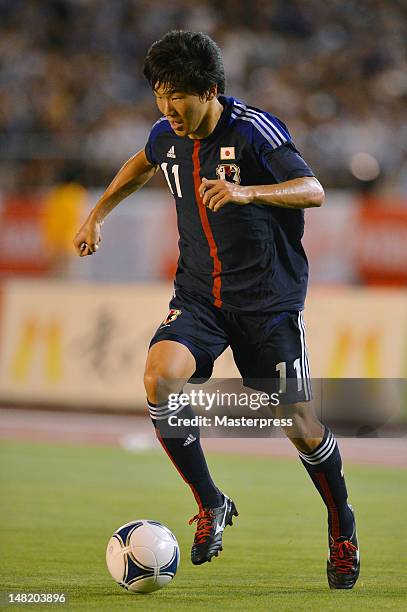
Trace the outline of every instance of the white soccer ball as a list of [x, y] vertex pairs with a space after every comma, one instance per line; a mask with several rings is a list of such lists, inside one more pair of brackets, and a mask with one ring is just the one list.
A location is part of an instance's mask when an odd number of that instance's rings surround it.
[[112, 577], [119, 585], [132, 592], [143, 593], [149, 593], [158, 590], [168, 584], [174, 576], [179, 566], [180, 554], [178, 543], [174, 535], [167, 527], [156, 521], [150, 520], [135, 520], [124, 525], [115, 531], [108, 543], [106, 553], [106, 561], [108, 569]]

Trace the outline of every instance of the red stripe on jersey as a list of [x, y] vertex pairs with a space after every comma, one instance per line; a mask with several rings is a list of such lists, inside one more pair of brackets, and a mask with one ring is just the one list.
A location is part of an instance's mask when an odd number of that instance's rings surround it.
[[221, 275], [222, 267], [221, 262], [218, 256], [217, 248], [207, 215], [207, 210], [200, 195], [199, 190], [201, 182], [200, 171], [199, 152], [201, 144], [199, 140], [194, 140], [194, 147], [192, 159], [193, 161], [193, 173], [195, 193], [196, 200], [198, 207], [201, 223], [209, 246], [210, 254], [213, 260], [213, 270], [212, 274], [213, 278], [213, 282], [212, 293], [215, 299], [214, 305], [218, 307], [222, 307], [221, 292]]

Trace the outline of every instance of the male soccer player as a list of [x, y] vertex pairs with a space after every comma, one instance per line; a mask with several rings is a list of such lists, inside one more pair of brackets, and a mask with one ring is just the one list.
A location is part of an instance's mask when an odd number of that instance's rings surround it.
[[175, 201], [178, 217], [180, 254], [169, 314], [157, 330], [150, 344], [144, 378], [150, 414], [159, 440], [195, 496], [200, 511], [192, 520], [198, 523], [190, 558], [195, 565], [209, 561], [222, 550], [222, 532], [237, 514], [235, 503], [217, 488], [210, 475], [200, 443], [199, 428], [170, 427], [167, 419], [176, 414], [181, 420], [194, 416], [190, 405], [168, 405], [169, 394], [178, 394], [189, 379], [209, 379], [215, 360], [229, 345], [244, 382], [257, 389], [270, 384], [281, 392], [278, 414], [291, 415], [294, 426], [284, 429], [327, 507], [329, 538], [328, 581], [331, 588], [353, 588], [359, 573], [359, 556], [353, 510], [349, 507], [340, 453], [334, 435], [318, 421], [311, 408], [311, 388], [302, 312], [307, 288], [308, 264], [301, 242], [305, 208], [321, 206], [325, 197], [322, 187], [293, 144], [286, 126], [277, 117], [224, 94], [225, 78], [220, 49], [208, 36], [196, 32], [172, 31], [151, 46], [144, 62], [144, 73], [151, 86], [162, 117], [153, 126], [146, 146], [123, 165], [75, 237], [74, 243], [80, 257], [90, 255], [100, 247], [102, 220], [121, 200], [141, 187], [161, 168]]

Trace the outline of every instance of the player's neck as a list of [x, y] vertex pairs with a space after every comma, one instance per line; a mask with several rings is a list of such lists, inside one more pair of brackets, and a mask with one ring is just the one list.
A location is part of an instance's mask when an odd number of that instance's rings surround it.
[[196, 131], [188, 135], [189, 138], [194, 139], [202, 139], [207, 137], [214, 131], [222, 113], [224, 108], [217, 98], [214, 98], [209, 104], [208, 109]]

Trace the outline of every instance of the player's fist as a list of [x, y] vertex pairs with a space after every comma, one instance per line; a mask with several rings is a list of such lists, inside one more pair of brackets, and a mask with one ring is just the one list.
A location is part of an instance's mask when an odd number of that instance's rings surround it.
[[102, 222], [97, 221], [92, 217], [88, 217], [88, 218], [79, 230], [73, 241], [74, 246], [77, 253], [80, 257], [90, 255], [96, 252], [102, 240], [101, 233], [101, 228]]
[[206, 207], [214, 212], [216, 212], [226, 204], [230, 203], [243, 205], [251, 203], [251, 188], [249, 187], [241, 186], [225, 180], [209, 180], [203, 177], [199, 190], [203, 203]]

